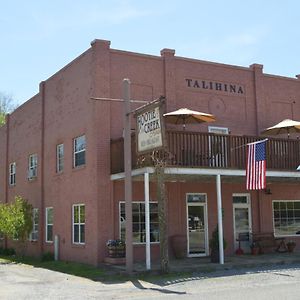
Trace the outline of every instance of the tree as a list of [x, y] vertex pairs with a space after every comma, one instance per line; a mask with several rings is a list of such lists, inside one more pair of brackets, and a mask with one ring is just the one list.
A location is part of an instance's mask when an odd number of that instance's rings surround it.
[[29, 235], [32, 230], [33, 223], [32, 216], [32, 205], [27, 202], [28, 201], [19, 196], [16, 196], [14, 203], [0, 203], [0, 232], [4, 235], [10, 238], [16, 238], [24, 244]]
[[157, 151], [153, 151], [151, 158], [153, 162], [155, 170], [155, 173], [157, 181], [157, 191], [158, 209], [158, 213], [160, 236], [160, 255], [161, 273], [169, 273], [169, 264], [168, 241], [168, 237], [167, 214], [167, 195], [165, 181], [165, 166], [166, 166], [169, 154], [168, 152], [163, 150], [162, 152]]
[[6, 114], [10, 113], [14, 110], [15, 110], [17, 106], [13, 103], [13, 99], [12, 96], [9, 95], [2, 92], [0, 92], [0, 125], [1, 127], [4, 123], [5, 125], [5, 118]]

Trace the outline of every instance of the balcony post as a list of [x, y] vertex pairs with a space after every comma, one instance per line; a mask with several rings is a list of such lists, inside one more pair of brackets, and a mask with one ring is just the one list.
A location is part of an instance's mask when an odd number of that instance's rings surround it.
[[223, 237], [223, 231], [222, 212], [222, 208], [221, 189], [221, 175], [219, 174], [217, 175], [216, 176], [216, 180], [217, 198], [217, 203], [218, 221], [218, 228], [219, 246], [219, 258], [220, 264], [224, 264], [224, 256]]
[[150, 214], [149, 195], [149, 173], [145, 172], [147, 173], [144, 173], [144, 183], [145, 203], [145, 221], [146, 241], [146, 269], [149, 270], [151, 269], [151, 257], [150, 238]]

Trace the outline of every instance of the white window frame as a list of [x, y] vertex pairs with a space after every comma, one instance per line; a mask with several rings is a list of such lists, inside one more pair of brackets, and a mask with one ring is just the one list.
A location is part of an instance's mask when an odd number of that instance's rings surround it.
[[[118, 214], [119, 220], [119, 237], [121, 240], [121, 221], [122, 223], [121, 216], [121, 204], [124, 204], [125, 206], [125, 201], [120, 201], [119, 204], [119, 216]], [[145, 202], [143, 201], [133, 201], [132, 204], [144, 204], [145, 206]], [[146, 244], [146, 240], [145, 242], [133, 242], [134, 245], [142, 245]], [[150, 201], [149, 204], [157, 204], [158, 207], [158, 202], [156, 201]], [[157, 241], [153, 242], [150, 242], [150, 244], [159, 244], [160, 242], [161, 241]], [[151, 215], [151, 211], [150, 210], [149, 214], [150, 212], [150, 216]], [[150, 219], [150, 223], [151, 225], [151, 221]], [[143, 221], [146, 222], [146, 220]], [[125, 221], [126, 223], [126, 220]]]
[[[82, 136], [79, 136], [73, 139], [73, 167], [76, 168], [83, 166], [86, 164], [86, 153], [85, 154], [85, 159], [84, 164], [78, 165], [76, 165], [76, 154], [78, 154], [82, 152], [86, 152], [86, 140], [86, 136], [84, 135], [80, 135]], [[84, 137], [85, 145], [84, 149], [78, 150], [76, 152], [76, 140], [83, 137]]]
[[[59, 173], [63, 172], [64, 168], [64, 144], [62, 143], [63, 144], [58, 144], [56, 147], [56, 172]], [[60, 151], [62, 148], [62, 154], [60, 157]]]
[[9, 185], [11, 186], [15, 186], [16, 184], [16, 162], [12, 162], [11, 164], [10, 162], [9, 169]]
[[37, 177], [37, 163], [38, 165], [37, 158], [37, 154], [35, 153], [30, 155], [29, 154], [28, 165], [28, 179], [31, 180]]
[[36, 241], [38, 240], [39, 224], [39, 209], [37, 208], [33, 208], [32, 213], [32, 230], [30, 234], [29, 240], [32, 241]]
[[[300, 202], [300, 200], [273, 200], [272, 203], [272, 214], [273, 228], [274, 236], [277, 237], [299, 237], [300, 235], [300, 234], [276, 234], [275, 228], [274, 211], [274, 203], [276, 202], [280, 203], [281, 202], [289, 203], [287, 202]], [[300, 232], [300, 227], [299, 230]]]
[[[210, 160], [210, 166], [217, 167], [227, 167], [228, 163], [227, 143], [227, 139], [222, 139], [218, 141], [217, 141], [211, 136], [209, 136], [209, 153], [211, 157]], [[228, 135], [229, 133], [229, 128], [226, 127], [208, 126], [208, 131], [209, 133], [213, 133], [219, 135]], [[213, 147], [217, 147], [220, 151], [215, 152]]]
[[[85, 236], [86, 234], [84, 234], [84, 242], [81, 241], [81, 225], [84, 225], [84, 232], [86, 233], [85, 227], [85, 221], [83, 222], [81, 222], [80, 217], [80, 213], [81, 207], [84, 207], [85, 209], [85, 214], [84, 219], [86, 219], [86, 209], [85, 204], [81, 204], [83, 203], [79, 204], [73, 204], [72, 207], [72, 243], [75, 244], [81, 245], [85, 245], [85, 240], [86, 240]], [[79, 209], [78, 213], [79, 217], [79, 222], [75, 223], [74, 220], [74, 215], [75, 207], [78, 207]], [[79, 241], [77, 242], [74, 241], [75, 231], [74, 229], [74, 225], [78, 225], [79, 230], [78, 231], [78, 237]]]
[[212, 126], [208, 126], [208, 132], [210, 133], [223, 134], [221, 135], [228, 134], [229, 134], [229, 128], [227, 127], [222, 127]]
[[[45, 237], [45, 241], [48, 243], [53, 243], [53, 216], [54, 218], [53, 213], [53, 207], [46, 207], [45, 212], [46, 216], [45, 214], [45, 228], [46, 226], [45, 230], [46, 232]], [[52, 228], [52, 240], [49, 240], [48, 233], [48, 227], [51, 226]], [[49, 223], [48, 212], [50, 210], [52, 210], [52, 223]]]

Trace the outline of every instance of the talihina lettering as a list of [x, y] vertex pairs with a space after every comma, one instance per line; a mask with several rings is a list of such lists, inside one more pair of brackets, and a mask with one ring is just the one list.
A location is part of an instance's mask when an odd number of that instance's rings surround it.
[[211, 90], [220, 91], [237, 94], [244, 94], [244, 90], [243, 86], [235, 84], [227, 83], [222, 83], [220, 82], [203, 80], [193, 79], [186, 78], [187, 87], [192, 88], [207, 90]]

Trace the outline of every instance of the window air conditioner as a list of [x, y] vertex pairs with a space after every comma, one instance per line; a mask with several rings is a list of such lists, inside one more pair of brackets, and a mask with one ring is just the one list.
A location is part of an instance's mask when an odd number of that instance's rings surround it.
[[31, 232], [30, 235], [30, 241], [34, 241], [38, 240], [38, 231], [34, 231], [36, 232]]
[[37, 172], [36, 168], [32, 169], [29, 169], [28, 172], [28, 179], [31, 179], [36, 177], [37, 176]]

